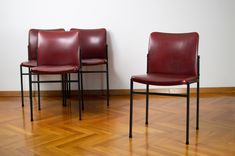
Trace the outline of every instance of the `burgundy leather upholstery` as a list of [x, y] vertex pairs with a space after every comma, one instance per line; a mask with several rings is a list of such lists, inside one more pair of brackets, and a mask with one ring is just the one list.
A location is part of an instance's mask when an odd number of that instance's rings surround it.
[[107, 59], [82, 59], [82, 64], [86, 66], [90, 66], [95, 65], [105, 64], [107, 61]]
[[30, 29], [28, 39], [28, 61], [22, 62], [20, 65], [24, 67], [35, 67], [37, 64], [36, 60], [37, 58], [36, 54], [37, 52], [37, 48], [38, 36], [38, 32], [42, 30], [45, 31], [65, 31], [65, 30], [61, 28], [59, 29]]
[[43, 30], [44, 31], [66, 31], [62, 28], [58, 28], [60, 29], [30, 29], [28, 39], [28, 60], [35, 60], [37, 59], [36, 56], [37, 58], [36, 54], [37, 48], [38, 36], [38, 32]]
[[28, 67], [33, 67], [37, 66], [37, 64], [36, 60], [28, 60], [30, 61], [25, 61], [21, 63], [21, 66]]
[[79, 66], [71, 65], [54, 66], [47, 66], [43, 65], [45, 66], [40, 66], [33, 68], [32, 69], [33, 72], [36, 72], [42, 74], [56, 74], [60, 73], [58, 74], [72, 73], [77, 72], [79, 70]]
[[42, 74], [60, 74], [78, 71], [80, 67], [79, 48], [79, 41], [78, 32], [74, 31], [67, 32], [59, 31], [39, 31], [38, 36], [38, 46], [37, 67], [32, 68], [32, 72], [34, 72]]
[[[83, 59], [86, 60], [81, 62], [84, 62], [83, 65], [94, 65], [103, 64], [107, 61], [106, 44], [106, 29], [103, 28], [99, 29], [78, 29], [72, 28], [71, 31], [79, 31], [80, 42], [81, 54], [82, 61]], [[94, 60], [87, 61], [87, 59], [92, 59]]]
[[132, 78], [131, 79], [136, 82], [152, 85], [157, 85], [164, 86], [175, 85], [186, 84], [188, 82], [192, 82], [198, 77], [186, 75], [174, 75], [170, 74], [152, 73], [148, 73], [148, 74], [132, 76]]
[[150, 36], [149, 47], [149, 51], [147, 57], [147, 74], [143, 75], [138, 75], [130, 77], [134, 81], [146, 84], [157, 85], [176, 85], [185, 84], [192, 81], [196, 80], [198, 76], [197, 69], [197, 55], [199, 35], [196, 32], [190, 33], [173, 34], [167, 33], [153, 32]]

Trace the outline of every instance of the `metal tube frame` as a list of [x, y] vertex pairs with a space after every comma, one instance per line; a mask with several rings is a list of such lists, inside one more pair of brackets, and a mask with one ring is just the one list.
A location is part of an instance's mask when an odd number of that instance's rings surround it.
[[38, 73], [37, 75], [37, 79], [38, 83], [37, 84], [38, 90], [37, 94], [38, 92], [38, 110], [41, 110], [40, 99], [40, 85], [39, 80], [40, 82], [40, 77]]
[[77, 75], [78, 83], [78, 93], [79, 107], [79, 119], [81, 120], [82, 119], [81, 114], [81, 98], [82, 98], [81, 94], [81, 90], [80, 79], [80, 75], [78, 71]]
[[[198, 54], [197, 61], [197, 72], [198, 78], [195, 80], [186, 84], [187, 85], [187, 89], [186, 94], [177, 94], [163, 93], [149, 92], [149, 84], [146, 85], [146, 92], [137, 92], [133, 91], [133, 82], [134, 81], [130, 80], [130, 112], [129, 131], [129, 138], [132, 138], [132, 131], [133, 113], [133, 94], [145, 94], [146, 96], [146, 113], [145, 124], [148, 124], [148, 115], [149, 95], [156, 95], [167, 96], [171, 96], [186, 97], [186, 143], [188, 146], [189, 142], [189, 129], [190, 111], [190, 84], [193, 83], [197, 83], [197, 87], [196, 108], [196, 130], [200, 129], [199, 128], [199, 91], [200, 87], [199, 83], [200, 71], [200, 57]], [[147, 70], [148, 72], [148, 68], [147, 66]]]
[[146, 88], [146, 117], [145, 124], [148, 125], [148, 116], [149, 102], [149, 86], [147, 83]]
[[186, 111], [187, 109], [186, 114], [186, 144], [189, 144], [189, 121], [190, 111], [189, 113], [190, 109], [189, 107], [190, 107], [189, 103], [190, 105], [190, 85], [191, 84], [187, 83], [187, 95], [186, 102], [187, 106], [186, 104]]
[[[37, 74], [38, 76], [38, 81], [32, 81], [32, 75], [36, 74], [34, 73], [33, 72], [32, 74], [31, 69], [29, 69], [29, 86], [30, 102], [30, 118], [32, 122], [33, 120], [33, 108], [32, 91], [32, 84], [35, 83], [39, 84], [42, 83], [61, 83], [62, 85], [62, 90], [63, 106], [67, 105], [66, 104], [66, 99], [67, 87], [68, 83], [75, 82], [79, 83], [78, 84], [78, 92], [79, 96], [78, 94], [79, 101], [78, 99], [79, 103], [79, 118], [81, 121], [81, 100], [80, 89], [81, 91], [80, 84], [80, 71], [77, 72], [78, 78], [78, 80], [71, 80], [66, 78], [66, 74], [62, 74], [62, 79], [60, 80], [43, 81], [40, 81], [39, 76], [39, 74]], [[38, 93], [39, 97], [40, 95], [40, 93]], [[40, 92], [40, 90], [38, 91]]]
[[130, 114], [129, 129], [129, 138], [132, 138], [132, 129], [133, 115], [133, 82], [134, 81], [130, 80]]
[[21, 88], [21, 95], [22, 107], [24, 107], [24, 98], [23, 85], [23, 76], [22, 65], [20, 65], [20, 74]]
[[198, 55], [198, 61], [197, 68], [198, 72], [197, 70], [198, 75], [197, 88], [197, 98], [196, 105], [197, 103], [196, 114], [196, 129], [199, 130], [199, 103], [200, 89], [200, 55]]
[[[83, 93], [84, 95], [83, 88], [83, 73], [106, 73], [106, 85], [107, 89], [106, 93], [107, 103], [107, 107], [109, 107], [109, 95], [110, 97], [109, 90], [109, 77], [108, 62], [108, 47], [106, 44], [106, 56], [107, 62], [105, 63], [106, 67], [106, 70], [102, 70], [90, 71], [82, 71], [82, 70], [80, 71], [81, 77], [81, 88], [82, 104], [82, 110], [84, 110], [84, 104]], [[80, 52], [80, 59], [81, 57], [81, 53], [82, 49]]]
[[[21, 101], [22, 105], [21, 103], [22, 107], [24, 107], [24, 89], [23, 85], [24, 87], [23, 78], [24, 75], [28, 75], [29, 77], [29, 72], [27, 73], [28, 72], [24, 73], [23, 71], [23, 67], [28, 68], [29, 71], [30, 69], [30, 67], [27, 67], [20, 65], [20, 76], [21, 90]], [[40, 98], [38, 101], [38, 107], [39, 105], [38, 109], [40, 110]], [[38, 92], [40, 92], [40, 85], [38, 88]], [[32, 73], [31, 73], [31, 75], [36, 75]]]

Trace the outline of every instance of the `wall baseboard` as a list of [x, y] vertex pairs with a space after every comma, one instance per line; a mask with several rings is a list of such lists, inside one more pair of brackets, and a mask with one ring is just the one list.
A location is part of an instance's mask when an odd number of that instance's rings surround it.
[[[200, 94], [217, 94], [230, 95], [234, 95], [235, 97], [235, 87], [212, 87], [208, 88], [200, 88]], [[185, 93], [186, 91], [186, 89], [182, 88], [166, 88], [164, 89], [150, 89], [151, 92], [155, 92], [174, 93]], [[20, 91], [0, 91], [0, 97], [8, 97], [12, 96], [16, 97], [21, 96], [21, 95]], [[110, 95], [128, 95], [129, 93], [129, 89], [111, 89], [110, 91]], [[41, 96], [61, 96], [61, 91], [56, 90], [58, 91], [52, 90], [54, 91], [42, 91], [40, 92]], [[86, 95], [98, 95], [103, 94], [101, 95], [106, 95], [106, 90], [85, 90], [84, 93]], [[193, 88], [189, 91], [193, 94], [197, 93], [196, 92], [196, 88]], [[24, 91], [24, 96], [29, 96], [28, 91]], [[146, 89], [136, 89], [136, 91], [143, 91]], [[72, 91], [72, 95], [76, 95], [76, 91]], [[36, 94], [36, 92], [32, 93], [35, 94]]]

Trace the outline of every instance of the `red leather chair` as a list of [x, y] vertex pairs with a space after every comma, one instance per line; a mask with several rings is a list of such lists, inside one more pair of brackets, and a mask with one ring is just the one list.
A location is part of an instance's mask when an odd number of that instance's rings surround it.
[[[79, 39], [78, 32], [74, 31], [75, 32], [69, 31], [71, 32], [59, 31], [39, 31], [38, 36], [38, 40], [37, 61], [37, 66], [35, 67], [30, 68], [29, 75], [30, 87], [29, 85], [30, 95], [30, 105], [31, 117], [31, 121], [33, 121], [33, 112], [32, 89], [32, 83], [50, 83], [48, 82], [54, 83], [63, 82], [61, 83], [65, 84], [65, 80], [60, 81], [62, 80], [55, 81], [57, 80], [45, 81], [32, 81], [32, 74], [52, 75], [59, 74], [64, 76], [70, 73], [77, 73], [78, 79], [70, 82], [77, 82], [78, 84], [78, 91], [79, 97], [80, 95], [80, 78], [79, 73], [80, 67], [79, 44]], [[81, 114], [80, 97], [79, 98], [79, 114], [81, 120]], [[64, 96], [63, 99], [65, 99]]]
[[[62, 29], [31, 29], [29, 30], [28, 39], [28, 61], [22, 62], [20, 65], [20, 73], [21, 87], [21, 91], [22, 107], [24, 106], [24, 98], [23, 79], [23, 75], [29, 75], [29, 73], [27, 72], [23, 72], [23, 67], [25, 67], [29, 69], [36, 66], [37, 65], [36, 60], [37, 54], [36, 56], [37, 50], [38, 33], [40, 30], [51, 31], [64, 31], [64, 29], [60, 28]], [[38, 98], [38, 107], [40, 111], [40, 98]], [[38, 90], [40, 90], [40, 86], [38, 83]], [[39, 77], [37, 74], [37, 78], [39, 81]], [[38, 93], [38, 97], [40, 96]], [[39, 91], [38, 92], [39, 94]]]
[[[133, 94], [146, 94], [146, 124], [148, 124], [148, 111], [149, 95], [165, 95], [187, 97], [186, 125], [186, 144], [189, 144], [189, 122], [190, 90], [190, 84], [197, 83], [197, 101], [196, 124], [196, 129], [199, 130], [199, 64], [198, 47], [199, 37], [198, 33], [194, 32], [190, 33], [177, 33], [179, 34], [154, 32], [150, 34], [149, 48], [147, 58], [147, 74], [141, 75], [132, 76], [130, 80], [130, 122], [129, 137], [132, 138], [132, 125], [133, 103]], [[185, 85], [187, 86], [187, 90], [186, 94], [173, 94], [163, 93], [149, 92], [149, 85], [162, 86]], [[133, 91], [133, 82], [137, 82], [139, 83], [146, 84], [146, 92], [139, 92]]]
[[83, 73], [106, 73], [106, 78], [107, 90], [106, 95], [107, 93], [107, 106], [109, 106], [109, 85], [108, 66], [108, 55], [106, 39], [106, 29], [103, 28], [99, 29], [78, 29], [72, 28], [71, 31], [79, 31], [80, 40], [80, 44], [81, 58], [82, 66], [91, 66], [102, 65], [106, 65], [106, 70], [96, 71], [90, 71], [92, 70], [86, 71], [82, 70], [81, 73], [81, 83], [82, 105], [82, 109], [84, 109], [83, 96]]

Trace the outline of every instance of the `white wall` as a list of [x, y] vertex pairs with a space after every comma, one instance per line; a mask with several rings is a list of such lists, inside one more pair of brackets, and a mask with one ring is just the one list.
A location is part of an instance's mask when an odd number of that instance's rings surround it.
[[[110, 78], [110, 87], [113, 89], [125, 89], [129, 88], [129, 80], [131, 75], [145, 73], [146, 71], [146, 58], [149, 34], [154, 31], [171, 32], [184, 32], [197, 31], [200, 35], [200, 43], [199, 52], [201, 56], [201, 83], [202, 87], [222, 87], [235, 86], [235, 67], [234, 63], [235, 55], [234, 40], [235, 32], [235, 1], [233, 0], [170, 0], [70, 0], [42, 0], [38, 1], [34, 0], [0, 0], [0, 51], [1, 55], [0, 60], [0, 90], [20, 90], [19, 67], [20, 62], [27, 60], [27, 37], [29, 28], [64, 28], [68, 30], [73, 27], [82, 28], [98, 28], [103, 27], [108, 30], [109, 48]], [[102, 76], [98, 75], [98, 79], [91, 75], [85, 78], [92, 81], [86, 82], [86, 88], [93, 89], [103, 84], [101, 80]], [[44, 85], [44, 89], [50, 89], [52, 88]], [[28, 79], [25, 79], [26, 84]]]

